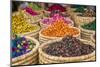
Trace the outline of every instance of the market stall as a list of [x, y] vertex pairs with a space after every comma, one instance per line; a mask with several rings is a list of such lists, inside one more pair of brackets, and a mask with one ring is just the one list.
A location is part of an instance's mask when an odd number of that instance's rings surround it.
[[65, 5], [59, 4], [49, 3], [31, 2], [24, 2], [18, 3], [16, 2], [17, 7], [13, 6], [13, 11], [11, 16], [12, 20], [11, 25], [11, 61], [13, 66], [16, 65], [25, 65], [38, 64], [42, 64], [61, 63], [76, 62], [91, 61], [95, 61], [96, 59], [95, 60], [96, 40], [96, 17], [95, 6], [74, 5], [64, 4]]

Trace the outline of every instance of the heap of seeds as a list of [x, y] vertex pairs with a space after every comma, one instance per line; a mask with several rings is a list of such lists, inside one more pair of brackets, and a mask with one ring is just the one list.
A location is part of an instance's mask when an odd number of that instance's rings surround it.
[[86, 55], [92, 53], [95, 49], [91, 46], [87, 44], [82, 43], [80, 40], [75, 38], [75, 37], [68, 36], [64, 38], [61, 40], [62, 41], [52, 43], [47, 45], [49, 46], [45, 48], [44, 47], [43, 51], [48, 54], [50, 55], [57, 56], [62, 57], [60, 56], [65, 57], [72, 57], [77, 56]]

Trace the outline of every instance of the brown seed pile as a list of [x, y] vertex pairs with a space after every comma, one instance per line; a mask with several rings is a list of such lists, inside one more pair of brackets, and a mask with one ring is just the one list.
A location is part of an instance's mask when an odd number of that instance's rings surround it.
[[51, 55], [56, 56], [69, 57], [79, 56], [88, 54], [94, 51], [95, 49], [91, 46], [87, 44], [87, 45], [82, 43], [82, 42], [74, 37], [71, 37], [70, 36], [63, 38], [62, 41], [58, 42], [55, 42], [48, 45], [48, 47], [44, 48], [43, 51], [48, 54]]

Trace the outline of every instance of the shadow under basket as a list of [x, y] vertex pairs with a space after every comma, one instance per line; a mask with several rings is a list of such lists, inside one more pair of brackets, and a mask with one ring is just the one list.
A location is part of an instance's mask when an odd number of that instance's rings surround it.
[[26, 38], [33, 41], [36, 45], [35, 46], [31, 51], [27, 53], [17, 57], [11, 59], [12, 65], [13, 66], [19, 65], [23, 65], [36, 64], [38, 63], [38, 48], [40, 44], [39, 43], [36, 39], [26, 36], [24, 37]]
[[[46, 54], [43, 50], [44, 48], [48, 46], [48, 44], [55, 42], [58, 42], [62, 39], [56, 39], [58, 40], [49, 41], [45, 43], [42, 44], [39, 48], [39, 64], [48, 64], [59, 63], [63, 63], [76, 62], [89, 61], [95, 61], [96, 60], [95, 57], [95, 51], [92, 52], [92, 53], [85, 55], [74, 57], [59, 57]], [[80, 39], [80, 41], [81, 41], [85, 44], [89, 44], [95, 48], [94, 43], [93, 43], [90, 41], [88, 41]]]

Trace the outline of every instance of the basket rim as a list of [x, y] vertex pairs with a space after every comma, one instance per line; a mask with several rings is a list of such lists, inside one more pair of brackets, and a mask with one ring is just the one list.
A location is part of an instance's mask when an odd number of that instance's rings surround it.
[[40, 22], [41, 18], [39, 19], [31, 22], [27, 21], [30, 19], [26, 20], [26, 21], [32, 24], [34, 24]]
[[95, 16], [91, 17], [87, 16], [80, 16], [78, 15], [83, 13], [78, 12], [74, 12], [75, 15], [79, 17], [83, 17], [90, 18], [95, 18]]
[[[29, 57], [24, 60], [13, 63], [11, 64], [13, 65], [24, 64], [26, 62], [30, 61], [31, 59], [35, 60], [33, 58], [37, 59], [38, 58], [34, 58], [37, 56], [33, 56]], [[36, 55], [37, 55], [37, 54], [36, 53]]]
[[[32, 16], [32, 15], [25, 11], [26, 10], [21, 10], [21, 12], [22, 12], [26, 15], [33, 17], [32, 18], [36, 17], [41, 16], [41, 14]], [[14, 12], [13, 11], [12, 16], [18, 15], [16, 14], [20, 14], [20, 11], [15, 11], [17, 12]], [[40, 20], [40, 19], [39, 18], [39, 20]]]
[[[38, 53], [32, 53], [32, 54], [24, 58], [18, 59], [14, 61], [12, 61], [12, 64], [20, 63], [25, 62], [29, 60], [29, 58], [37, 58]], [[33, 54], [35, 55], [32, 55]]]
[[32, 32], [28, 32], [19, 34], [20, 35], [26, 35], [32, 33], [34, 33], [40, 31], [41, 27], [38, 25], [34, 25], [32, 26], [37, 26], [38, 27], [37, 30], [33, 30]]
[[[44, 30], [47, 29], [46, 27], [45, 29], [43, 29], [39, 31], [39, 35], [41, 38], [41, 36], [48, 39], [52, 39], [63, 38], [61, 37], [54, 37], [46, 36], [40, 33]], [[72, 36], [75, 37], [81, 36], [80, 35], [80, 29], [75, 27], [70, 26], [70, 28], [74, 28], [78, 30], [79, 32], [78, 34]]]
[[82, 28], [82, 25], [79, 25], [80, 30], [93, 33], [96, 32], [94, 30], [90, 30]]
[[22, 36], [23, 35], [24, 36], [32, 33], [36, 33], [36, 32], [40, 31], [41, 27], [40, 29], [40, 26], [36, 25], [33, 25], [38, 27], [37, 30], [35, 30], [31, 32], [29, 32], [18, 34], [16, 35]]
[[94, 40], [95, 31], [91, 36], [91, 40], [94, 42], [96, 42], [95, 38]]
[[[33, 24], [38, 22], [42, 19], [38, 16], [41, 16], [41, 14], [33, 16], [24, 10], [23, 9], [24, 14], [28, 16], [32, 16], [31, 17], [30, 19], [34, 18], [39, 17], [37, 21], [36, 19], [35, 22], [30, 22], [28, 23], [33, 23]], [[27, 21], [28, 21], [28, 20], [27, 19]]]
[[42, 22], [44, 19], [52, 19], [47, 17], [46, 17], [42, 19], [41, 19], [39, 23], [42, 25], [48, 26], [49, 25]]
[[32, 40], [36, 45], [31, 51], [27, 53], [17, 57], [13, 58], [12, 57], [12, 62], [18, 60], [18, 59], [23, 57], [24, 59], [25, 57], [26, 56], [31, 55], [29, 54], [35, 52], [38, 48], [40, 44], [36, 39], [28, 36], [25, 36], [25, 38]]
[[22, 10], [24, 13], [29, 15], [32, 16], [32, 17], [41, 15], [38, 11], [34, 10], [37, 14], [38, 15], [34, 15], [34, 16], [30, 14], [24, 9], [25, 10]]
[[[64, 18], [72, 23], [70, 23], [67, 25], [74, 26], [74, 21], [69, 18], [70, 17], [66, 17]], [[51, 18], [46, 17], [46, 18], [41, 19], [40, 24], [46, 25], [47, 26], [51, 24], [46, 24], [42, 22], [44, 19], [53, 19]], [[67, 24], [67, 23], [66, 22], [66, 24]]]
[[[77, 56], [73, 57], [56, 57], [58, 56], [49, 55], [44, 52], [43, 53], [43, 49], [42, 51], [43, 47], [51, 43], [58, 41], [62, 40], [61, 39], [57, 39], [55, 40], [49, 41], [45, 43], [44, 43], [40, 46], [39, 47], [39, 52], [44, 56], [48, 58], [49, 56], [50, 59], [54, 59], [54, 57], [57, 61], [58, 59], [61, 60], [65, 60], [72, 59], [76, 59], [80, 58], [85, 59], [82, 57], [88, 57], [88, 55], [90, 56], [94, 56], [95, 54], [95, 50], [91, 53], [86, 55]], [[93, 46], [95, 48], [94, 44], [90, 41], [87, 42], [89, 42], [89, 46], [91, 42], [92, 45], [91, 46]], [[84, 40], [82, 41], [87, 41], [87, 40], [80, 39], [81, 41]]]

